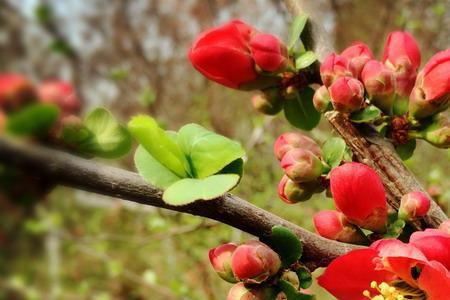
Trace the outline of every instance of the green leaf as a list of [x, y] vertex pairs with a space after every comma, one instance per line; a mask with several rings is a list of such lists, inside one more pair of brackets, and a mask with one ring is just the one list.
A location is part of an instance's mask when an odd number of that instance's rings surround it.
[[314, 108], [312, 100], [314, 94], [314, 90], [308, 87], [299, 92], [299, 93], [295, 99], [290, 99], [285, 101], [284, 110], [285, 116], [291, 125], [303, 130], [311, 130], [316, 127], [320, 120], [321, 114]]
[[387, 122], [383, 122], [379, 124], [378, 124], [372, 127], [376, 130], [375, 131], [379, 133], [380, 135], [385, 136], [387, 131], [388, 127], [389, 124]]
[[35, 16], [38, 22], [44, 25], [50, 22], [53, 15], [52, 7], [50, 5], [46, 4], [40, 4], [38, 5], [37, 5], [34, 12], [35, 14]]
[[303, 69], [308, 67], [314, 63], [317, 59], [317, 58], [316, 54], [312, 51], [306, 51], [298, 56], [295, 61], [295, 66], [297, 70]]
[[148, 88], [144, 88], [140, 93], [139, 95], [139, 99], [142, 104], [147, 107], [149, 107], [156, 102], [156, 94], [153, 89]]
[[242, 158], [240, 158], [235, 160], [226, 166], [221, 170], [217, 173], [220, 174], [236, 174], [242, 177], [243, 173], [243, 166], [244, 162]]
[[147, 181], [158, 188], [165, 189], [177, 181], [179, 181], [181, 178], [167, 168], [159, 162], [149, 153], [140, 145], [137, 149], [135, 153], [134, 159], [135, 165], [140, 175]]
[[224, 194], [236, 186], [240, 178], [240, 176], [233, 174], [218, 174], [220, 175], [215, 175], [201, 179], [193, 178], [187, 178], [179, 180], [168, 187], [163, 194], [163, 200], [167, 203], [173, 205], [184, 205], [199, 200], [210, 200], [218, 197]]
[[322, 148], [323, 156], [325, 161], [329, 166], [333, 168], [339, 166], [339, 165], [343, 159], [346, 154], [346, 144], [344, 140], [338, 137], [333, 137], [335, 138], [331, 138], [326, 141]]
[[403, 232], [403, 228], [404, 228], [406, 224], [404, 220], [400, 219], [399, 219], [394, 222], [395, 223], [390, 224], [388, 228], [386, 233], [383, 236], [383, 238], [398, 238], [401, 234]]
[[285, 227], [281, 226], [273, 226], [271, 235], [263, 237], [261, 241], [269, 246], [276, 252], [280, 255], [283, 267], [288, 267], [299, 260], [302, 254], [302, 246], [301, 242], [297, 236], [291, 231]]
[[148, 116], [141, 115], [133, 117], [131, 121], [128, 124], [128, 128], [133, 136], [146, 150], [149, 153], [159, 162], [178, 176], [182, 178], [188, 177], [190, 173], [189, 163], [179, 147], [157, 123], [154, 119]]
[[293, 285], [288, 282], [284, 280], [279, 280], [278, 284], [279, 288], [283, 291], [287, 298], [287, 300], [310, 300], [315, 299], [315, 297], [311, 295], [309, 295], [303, 294], [296, 289]]
[[203, 178], [217, 173], [232, 162], [244, 156], [245, 152], [239, 143], [220, 135], [210, 131], [197, 124], [189, 124], [182, 127], [179, 131], [177, 137], [178, 145], [189, 161], [193, 177], [198, 178]]
[[306, 14], [302, 14], [298, 16], [297, 16], [291, 26], [290, 31], [290, 37], [288, 45], [288, 49], [290, 53], [293, 50], [295, 45], [300, 38], [300, 36], [308, 20], [308, 15]]
[[373, 105], [367, 106], [364, 110], [353, 113], [350, 117], [350, 120], [355, 123], [368, 123], [372, 122], [376, 120], [381, 116], [382, 112], [380, 109]]
[[305, 289], [309, 288], [312, 284], [313, 281], [311, 273], [307, 268], [303, 266], [296, 270], [296, 272], [300, 282], [300, 287], [304, 289]]
[[414, 139], [409, 141], [405, 144], [398, 145], [395, 149], [398, 154], [403, 161], [404, 161], [410, 158], [413, 154], [415, 150], [416, 146], [416, 140]]
[[111, 113], [107, 110], [103, 108], [96, 108], [88, 114], [83, 123], [92, 134], [92, 136], [85, 141], [79, 148], [82, 152], [92, 154], [99, 157], [108, 158], [116, 158], [128, 153], [131, 148], [131, 136], [125, 127], [119, 124]]
[[51, 128], [55, 123], [59, 116], [59, 109], [57, 106], [49, 104], [32, 104], [11, 115], [7, 120], [7, 130], [11, 133], [17, 135], [31, 135], [40, 136], [48, 133]]

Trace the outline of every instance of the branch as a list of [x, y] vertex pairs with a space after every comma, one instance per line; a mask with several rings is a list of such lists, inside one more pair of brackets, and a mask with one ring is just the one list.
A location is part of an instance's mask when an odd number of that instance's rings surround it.
[[228, 194], [213, 200], [205, 201], [198, 201], [182, 206], [174, 206], [166, 204], [162, 199], [162, 191], [146, 183], [138, 174], [101, 164], [62, 152], [36, 145], [30, 145], [2, 137], [0, 141], [0, 162], [18, 167], [56, 183], [71, 187], [132, 201], [143, 204], [208, 218], [213, 219], [239, 229], [256, 236], [261, 237], [271, 233], [272, 226], [281, 225], [290, 229], [302, 240], [304, 247], [303, 262], [312, 269], [328, 265], [333, 259], [359, 246], [347, 244], [325, 239], [235, 196]]
[[[370, 133], [362, 134], [343, 114], [333, 111], [325, 114], [328, 121], [351, 149], [359, 162], [366, 164], [376, 170], [383, 182], [386, 189], [388, 201], [391, 206], [398, 209], [401, 197], [408, 192], [417, 191], [425, 192], [423, 188], [412, 173], [406, 167], [396, 152], [392, 144], [385, 138]], [[431, 227], [436, 228], [444, 221], [448, 219], [446, 215], [436, 203], [432, 200], [430, 210], [423, 220], [423, 227]]]

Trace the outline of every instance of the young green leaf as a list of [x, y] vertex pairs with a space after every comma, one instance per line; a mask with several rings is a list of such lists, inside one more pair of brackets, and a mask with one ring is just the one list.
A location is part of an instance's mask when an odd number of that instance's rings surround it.
[[316, 54], [312, 51], [306, 51], [298, 56], [295, 60], [295, 66], [297, 70], [303, 69], [308, 67], [314, 63], [317, 59], [317, 58]]
[[413, 154], [415, 150], [416, 146], [416, 140], [414, 139], [409, 141], [405, 144], [398, 145], [395, 149], [397, 153], [400, 157], [402, 160], [406, 160], [410, 158]]
[[371, 105], [367, 107], [364, 110], [353, 113], [350, 117], [350, 120], [355, 123], [369, 123], [374, 121], [378, 119], [381, 115], [382, 111], [378, 108], [375, 106]]
[[303, 130], [311, 130], [316, 127], [320, 120], [321, 114], [314, 108], [312, 100], [315, 91], [311, 88], [307, 87], [299, 92], [296, 98], [285, 101], [284, 110], [285, 116], [291, 125]]
[[15, 135], [30, 135], [39, 136], [47, 134], [51, 128], [57, 120], [59, 115], [59, 109], [57, 106], [50, 104], [32, 104], [11, 115], [7, 120], [7, 126], [6, 124], [7, 131]]
[[279, 280], [278, 282], [278, 286], [283, 292], [286, 296], [287, 300], [311, 300], [315, 299], [315, 297], [311, 295], [302, 294], [301, 292], [296, 289], [293, 285], [288, 282], [284, 280]]
[[117, 158], [127, 153], [131, 148], [131, 136], [125, 127], [119, 124], [111, 113], [107, 110], [103, 108], [97, 108], [90, 112], [83, 122], [86, 127], [92, 134], [85, 142], [81, 144], [79, 148], [82, 152], [105, 158]]
[[288, 45], [288, 49], [290, 53], [294, 50], [295, 44], [299, 41], [301, 33], [302, 33], [303, 29], [304, 29], [308, 19], [308, 15], [306, 14], [302, 14], [298, 16], [297, 16], [291, 26], [290, 31], [290, 37]]
[[181, 150], [175, 142], [168, 136], [164, 130], [160, 128], [156, 121], [152, 117], [142, 115], [133, 117], [131, 121], [128, 124], [128, 128], [135, 139], [159, 162], [178, 176], [182, 178], [189, 177], [190, 171], [189, 163]]
[[185, 155], [189, 160], [192, 173], [195, 178], [203, 178], [217, 173], [232, 162], [244, 156], [245, 152], [239, 143], [210, 131], [197, 124], [189, 124], [182, 127], [179, 131], [177, 137], [177, 141], [180, 148]]
[[398, 238], [401, 234], [403, 231], [403, 229], [406, 225], [405, 221], [400, 219], [399, 219], [394, 222], [395, 223], [390, 224], [388, 228], [386, 233], [383, 236], [383, 238]]
[[269, 246], [276, 252], [279, 254], [284, 267], [288, 267], [299, 260], [302, 254], [302, 246], [301, 242], [297, 236], [291, 231], [287, 228], [282, 226], [273, 226], [271, 235], [262, 238], [261, 241]]
[[296, 272], [300, 282], [300, 287], [304, 289], [306, 289], [310, 287], [313, 281], [311, 273], [307, 268], [303, 266], [296, 270]]
[[193, 178], [186, 178], [175, 182], [166, 189], [163, 195], [163, 200], [167, 203], [173, 205], [184, 205], [199, 200], [210, 200], [218, 197], [224, 194], [233, 188], [239, 182], [240, 176], [233, 174], [218, 174], [201, 179]]
[[174, 173], [163, 165], [153, 157], [150, 153], [146, 151], [144, 147], [140, 145], [137, 149], [135, 153], [134, 159], [135, 165], [140, 175], [147, 181], [158, 188], [165, 189], [177, 181], [182, 179]]
[[329, 166], [333, 168], [339, 166], [339, 165], [343, 159], [345, 154], [346, 154], [346, 144], [344, 140], [340, 138], [336, 137], [332, 138], [331, 138], [326, 141], [322, 148], [323, 156], [325, 161]]

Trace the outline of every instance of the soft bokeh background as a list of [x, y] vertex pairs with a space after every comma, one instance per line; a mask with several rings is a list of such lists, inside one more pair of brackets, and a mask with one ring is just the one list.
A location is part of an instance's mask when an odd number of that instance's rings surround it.
[[[242, 184], [233, 192], [254, 203], [311, 230], [311, 217], [316, 210], [332, 206], [331, 200], [320, 194], [307, 203], [291, 206], [283, 204], [276, 196], [276, 185], [282, 174], [272, 154], [272, 144], [277, 135], [291, 128], [282, 117], [269, 118], [253, 112], [249, 99], [252, 94], [230, 90], [208, 81], [192, 68], [186, 57], [188, 47], [198, 33], [211, 26], [220, 24], [232, 18], [240, 18], [262, 30], [286, 37], [291, 18], [281, 1], [271, 0], [51, 0], [0, 0], [0, 72], [21, 72], [38, 81], [50, 78], [61, 78], [74, 82], [84, 102], [84, 111], [99, 105], [106, 106], [124, 121], [135, 113], [150, 113], [169, 129], [176, 129], [187, 122], [195, 122], [242, 142], [248, 150], [248, 159]], [[90, 299], [94, 300], [137, 299], [199, 299], [217, 300], [225, 298], [230, 285], [222, 281], [212, 272], [207, 257], [208, 249], [222, 242], [243, 240], [249, 237], [238, 230], [212, 221], [65, 188], [59, 187], [46, 198], [24, 211], [11, 205], [0, 208], [0, 299]], [[395, 29], [407, 29], [416, 36], [423, 52], [423, 62], [436, 51], [450, 47], [450, 1], [446, 0], [368, 0], [306, 0], [319, 24], [324, 27], [327, 37], [338, 51], [354, 40], [361, 40], [369, 44], [379, 56], [388, 32]], [[440, 200], [445, 207], [449, 194], [449, 153], [420, 142], [416, 154], [407, 163], [426, 187], [433, 185], [441, 190]], [[331, 135], [329, 126], [323, 121], [310, 135], [323, 142]], [[105, 162], [133, 170], [131, 154], [120, 162]], [[333, 299], [322, 290], [316, 288], [319, 299]]]

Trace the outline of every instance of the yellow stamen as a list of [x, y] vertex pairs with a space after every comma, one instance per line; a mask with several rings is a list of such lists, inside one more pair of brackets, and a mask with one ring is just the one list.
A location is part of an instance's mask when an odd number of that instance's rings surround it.
[[370, 283], [370, 287], [378, 292], [381, 295], [376, 295], [372, 296], [369, 290], [363, 290], [363, 296], [369, 299], [374, 300], [409, 300], [407, 299], [415, 300], [419, 300], [426, 299], [426, 295], [422, 291], [412, 287], [402, 281], [394, 281], [389, 284], [385, 282], [381, 282], [379, 285], [375, 280]]

